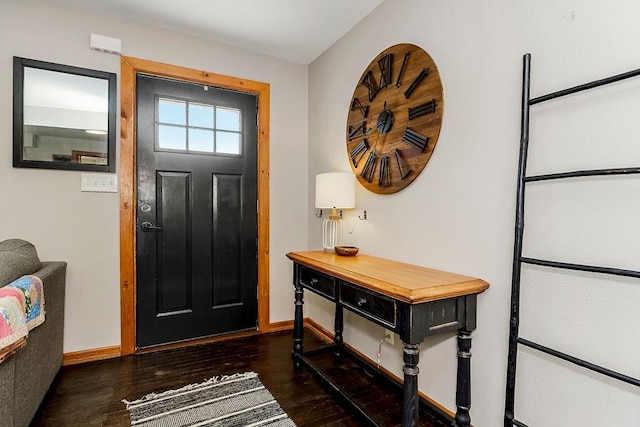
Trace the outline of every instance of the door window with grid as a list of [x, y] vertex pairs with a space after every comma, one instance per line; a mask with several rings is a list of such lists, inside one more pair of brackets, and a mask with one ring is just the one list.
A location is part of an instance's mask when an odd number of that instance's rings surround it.
[[242, 155], [242, 146], [241, 111], [236, 108], [206, 104], [177, 99], [159, 97], [157, 101], [157, 150], [162, 151], [166, 150], [191, 153], [238, 155]]

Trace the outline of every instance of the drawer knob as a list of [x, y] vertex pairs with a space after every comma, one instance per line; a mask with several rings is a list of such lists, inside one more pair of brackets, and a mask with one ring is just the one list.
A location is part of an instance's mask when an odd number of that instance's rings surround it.
[[362, 297], [359, 297], [357, 301], [357, 305], [360, 307], [361, 307], [367, 303], [367, 299]]
[[311, 278], [310, 280], [310, 284], [313, 285], [317, 285], [319, 282], [320, 281], [316, 278]]

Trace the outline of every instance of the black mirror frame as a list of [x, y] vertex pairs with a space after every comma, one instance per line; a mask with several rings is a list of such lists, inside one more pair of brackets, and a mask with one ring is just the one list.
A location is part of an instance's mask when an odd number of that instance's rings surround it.
[[[23, 58], [14, 56], [13, 69], [13, 167], [90, 171], [99, 172], [116, 172], [116, 130], [117, 96], [117, 75], [113, 73]], [[108, 80], [108, 119], [107, 152], [107, 165], [101, 165], [48, 161], [23, 160], [24, 128], [24, 67], [35, 68]]]

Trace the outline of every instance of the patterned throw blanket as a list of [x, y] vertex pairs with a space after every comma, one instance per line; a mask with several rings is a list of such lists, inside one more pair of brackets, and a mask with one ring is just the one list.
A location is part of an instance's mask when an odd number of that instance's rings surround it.
[[44, 322], [45, 314], [43, 285], [41, 279], [36, 276], [24, 276], [0, 288], [0, 364], [7, 352], [14, 351], [18, 348], [17, 344], [23, 342], [29, 331]]

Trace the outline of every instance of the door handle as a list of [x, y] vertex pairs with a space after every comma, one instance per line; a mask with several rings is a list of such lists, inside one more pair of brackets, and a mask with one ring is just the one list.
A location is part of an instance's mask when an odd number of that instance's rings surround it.
[[162, 230], [162, 227], [156, 226], [155, 226], [151, 223], [147, 221], [146, 221], [141, 224], [141, 230], [145, 232], [151, 231], [154, 230]]

